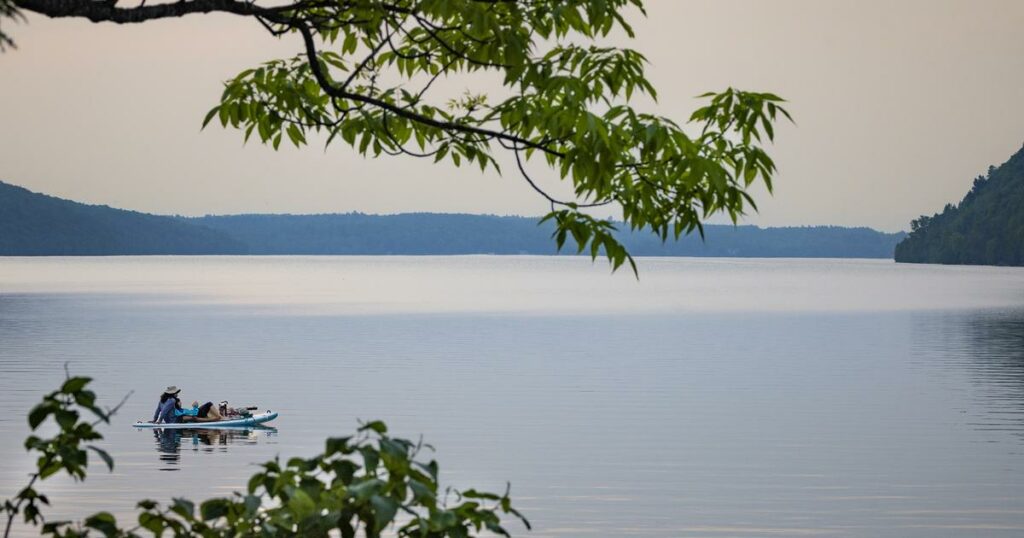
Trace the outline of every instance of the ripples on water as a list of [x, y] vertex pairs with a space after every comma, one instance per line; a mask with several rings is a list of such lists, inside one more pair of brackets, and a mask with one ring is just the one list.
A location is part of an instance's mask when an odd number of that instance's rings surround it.
[[[437, 447], [444, 483], [501, 490], [510, 479], [515, 500], [537, 527], [529, 536], [1018, 536], [1024, 533], [1024, 272], [1018, 269], [912, 266], [872, 261], [750, 260], [641, 260], [641, 281], [574, 258], [154, 258], [0, 259], [0, 485], [4, 496], [13, 493], [33, 463], [20, 447], [27, 408], [60, 380], [66, 360], [75, 372], [93, 376], [108, 402], [133, 389], [137, 392], [105, 434], [118, 466], [112, 474], [96, 468], [84, 484], [47, 480], [56, 518], [105, 509], [128, 515], [137, 498], [203, 497], [243, 488], [257, 461], [319, 452], [324, 437], [353, 431], [357, 418], [384, 418], [398, 435], [420, 435]], [[156, 394], [169, 383], [183, 386], [183, 398], [259, 405], [282, 412], [273, 429], [213, 433], [134, 430], [129, 424], [152, 415]]]

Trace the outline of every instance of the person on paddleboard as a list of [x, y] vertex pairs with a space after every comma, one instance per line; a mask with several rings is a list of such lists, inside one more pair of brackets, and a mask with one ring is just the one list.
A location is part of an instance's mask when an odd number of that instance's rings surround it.
[[207, 402], [200, 406], [195, 400], [191, 409], [182, 408], [179, 396], [181, 389], [173, 385], [166, 388], [162, 394], [154, 415], [152, 422], [157, 423], [206, 422], [217, 421], [223, 418], [212, 402]]

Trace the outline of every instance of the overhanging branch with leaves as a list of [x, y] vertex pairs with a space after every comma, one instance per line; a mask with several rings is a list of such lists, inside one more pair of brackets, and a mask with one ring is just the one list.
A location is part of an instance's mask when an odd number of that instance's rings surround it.
[[[132, 23], [204, 13], [224, 13], [253, 18], [274, 36], [298, 36], [303, 52], [295, 57], [268, 61], [227, 81], [219, 104], [206, 115], [204, 126], [214, 119], [276, 148], [286, 139], [296, 146], [306, 145], [316, 133], [329, 145], [341, 141], [365, 156], [402, 155], [501, 170], [496, 156], [503, 151], [514, 154], [517, 172], [552, 208], [544, 219], [556, 222], [554, 237], [559, 250], [570, 236], [580, 252], [607, 256], [615, 268], [632, 259], [615, 237], [613, 223], [587, 215], [587, 207], [614, 205], [621, 209], [621, 220], [634, 230], [649, 230], [665, 240], [703, 229], [705, 219], [723, 213], [735, 222], [756, 205], [747, 190], [759, 180], [770, 190], [776, 166], [762, 146], [773, 139], [777, 116], [790, 117], [776, 94], [729, 90], [700, 96], [708, 101], [691, 115], [689, 132], [673, 120], [633, 108], [638, 97], [657, 101], [657, 92], [645, 76], [645, 56], [629, 48], [600, 46], [596, 43], [615, 31], [635, 35], [626, 15], [645, 12], [641, 0], [307, 0], [275, 6], [233, 0], [191, 0], [124, 7], [115, 0], [0, 0], [0, 17], [19, 17], [22, 11], [101, 22]], [[501, 97], [468, 90], [458, 98], [436, 98], [431, 91], [437, 79], [458, 76], [479, 78], [489, 73], [501, 79]], [[525, 162], [538, 158], [558, 178], [571, 184], [572, 200], [554, 196], [527, 174]], [[2, 32], [0, 42], [14, 44]]]

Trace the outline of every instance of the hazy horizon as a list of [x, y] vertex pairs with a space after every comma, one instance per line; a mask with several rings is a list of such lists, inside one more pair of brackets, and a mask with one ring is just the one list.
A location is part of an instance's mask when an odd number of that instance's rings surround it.
[[[788, 99], [798, 125], [780, 125], [776, 146], [768, 148], [779, 166], [774, 197], [755, 191], [761, 211], [743, 222], [763, 226], [863, 226], [885, 231], [908, 230], [910, 220], [961, 199], [977, 175], [1009, 158], [1024, 143], [1024, 45], [1019, 38], [1024, 3], [1010, 0], [873, 2], [856, 3], [796, 1], [772, 2], [734, 1], [647, 2], [649, 17], [632, 17], [639, 38], [617, 43], [638, 49], [650, 59], [648, 74], [662, 97], [652, 110], [682, 121], [700, 104], [692, 95], [729, 86], [777, 93]], [[48, 19], [31, 14], [27, 23], [6, 25], [20, 47], [0, 55], [0, 118], [0, 179], [42, 193], [78, 201], [158, 214], [347, 213], [389, 214], [415, 212], [529, 215], [544, 214], [547, 205], [514, 174], [498, 175], [406, 158], [363, 159], [346, 147], [271, 150], [256, 143], [243, 146], [240, 133], [213, 127], [199, 133], [200, 120], [219, 97], [221, 81], [263, 60], [294, 55], [299, 46], [294, 36], [275, 40], [251, 21], [225, 15], [196, 16], [131, 26]], [[442, 89], [449, 94], [463, 90], [452, 83]]]
[[[176, 213], [153, 213], [143, 212], [135, 208], [115, 206], [111, 204], [82, 202], [78, 200], [66, 199], [73, 202], [84, 203], [89, 205], [110, 207], [112, 209], [146, 213], [158, 216], [176, 217], [191, 219], [201, 219], [205, 217], [223, 217], [268, 216], [324, 216], [357, 214], [367, 216], [382, 217], [421, 214], [426, 215], [462, 215], [488, 217], [533, 219], [543, 218], [543, 213], [532, 214], [467, 212], [416, 210], [401, 211], [388, 213], [378, 212], [370, 212], [358, 210], [301, 213], [287, 212], [253, 212], [188, 214]], [[798, 228], [821, 227], [862, 228], [875, 229], [868, 226], [846, 226], [830, 224], [803, 224], [781, 225], [768, 225], [751, 222], [738, 222], [736, 226], [759, 226], [763, 228]], [[50, 196], [56, 196], [49, 193], [37, 191], [33, 191], [22, 185], [18, 185], [0, 177], [0, 182], [17, 187], [25, 188], [35, 193]], [[725, 226], [732, 226], [731, 222], [716, 222], [709, 223], [708, 226], [720, 225]], [[898, 230], [894, 231], [876, 230], [888, 234], [906, 232], [908, 230]], [[622, 221], [613, 215], [613, 220]]]

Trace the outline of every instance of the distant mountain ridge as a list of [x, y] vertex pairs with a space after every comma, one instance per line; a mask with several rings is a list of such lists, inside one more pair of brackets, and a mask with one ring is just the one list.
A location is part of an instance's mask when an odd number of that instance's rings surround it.
[[[537, 218], [487, 215], [416, 213], [392, 215], [342, 214], [300, 215], [265, 214], [193, 217], [160, 216], [79, 203], [35, 193], [0, 181], [0, 255], [129, 255], [142, 254], [369, 255], [556, 254], [549, 225], [537, 226]], [[807, 257], [891, 258], [896, 244], [906, 234], [877, 232], [868, 228], [847, 228], [831, 226], [771, 228], [751, 226], [707, 225], [705, 242], [694, 236], [663, 243], [653, 234], [625, 232], [619, 237], [635, 256]]]
[[1003, 265], [1024, 266], [1024, 147], [1007, 161], [997, 168], [990, 166], [987, 175], [976, 178], [971, 189], [958, 205], [947, 204], [942, 212], [930, 217], [924, 216], [912, 222], [911, 233], [896, 247], [895, 258], [897, 262], [922, 263]]

